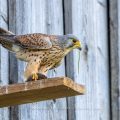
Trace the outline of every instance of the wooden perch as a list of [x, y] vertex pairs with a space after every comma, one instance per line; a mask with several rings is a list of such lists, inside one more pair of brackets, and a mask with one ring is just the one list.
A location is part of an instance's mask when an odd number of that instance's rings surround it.
[[84, 94], [85, 88], [84, 90], [84, 86], [74, 83], [70, 78], [64, 77], [53, 78], [45, 79], [34, 81], [23, 83], [14, 84], [0, 87], [0, 107], [3, 107], [15, 105], [29, 103], [40, 101], [46, 100], [59, 98], [78, 95]]

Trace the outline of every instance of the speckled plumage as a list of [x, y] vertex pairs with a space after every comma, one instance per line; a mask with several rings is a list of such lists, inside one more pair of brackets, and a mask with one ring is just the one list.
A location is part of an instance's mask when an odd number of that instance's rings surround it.
[[[53, 67], [61, 61], [64, 56], [64, 49], [63, 49], [58, 45], [55, 43], [53, 42], [56, 41], [56, 38], [51, 38], [52, 42], [52, 47], [48, 49], [44, 49], [40, 50], [42, 49], [38, 50], [40, 49], [35, 50], [31, 49], [24, 49], [18, 52], [16, 52], [16, 57], [20, 59], [28, 62], [28, 64], [26, 68], [25, 75], [28, 78], [33, 72], [38, 73], [38, 72], [46, 75], [47, 71]], [[32, 69], [32, 70], [29, 69], [33, 68]], [[34, 67], [34, 72], [33, 70]]]
[[25, 72], [25, 78], [27, 81], [29, 77], [34, 74], [39, 73], [46, 75], [47, 71], [50, 69], [52, 69], [59, 66], [61, 62], [62, 58], [64, 58], [65, 55], [73, 49], [78, 47], [81, 47], [76, 45], [76, 47], [71, 42], [67, 43], [63, 38], [65, 39], [66, 37], [54, 35], [48, 35], [39, 33], [23, 35], [9, 35], [11, 34], [6, 35], [7, 31], [2, 29], [0, 29], [0, 33], [3, 33], [1, 34], [0, 35], [0, 42], [3, 46], [4, 47], [16, 53], [16, 57], [21, 60], [28, 62]]

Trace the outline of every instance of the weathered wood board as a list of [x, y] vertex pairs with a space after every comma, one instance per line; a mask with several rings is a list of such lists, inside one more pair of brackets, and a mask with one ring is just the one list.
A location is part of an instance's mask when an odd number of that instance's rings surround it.
[[61, 77], [55, 77], [57, 78], [42, 79], [44, 80], [33, 81], [24, 83], [20, 83], [11, 85], [4, 86], [0, 88], [0, 107], [3, 107], [21, 104], [30, 103], [38, 101], [48, 100], [51, 99], [55, 99], [65, 97], [72, 96], [81, 95], [85, 93], [85, 89], [84, 86], [77, 84], [70, 79], [65, 77], [59, 78]]

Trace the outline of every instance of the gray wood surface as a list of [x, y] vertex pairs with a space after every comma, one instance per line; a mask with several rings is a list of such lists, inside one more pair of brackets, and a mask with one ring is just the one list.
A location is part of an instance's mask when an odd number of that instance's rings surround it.
[[[68, 56], [67, 57], [67, 75], [69, 76], [76, 81], [85, 85], [87, 89], [86, 94], [85, 96], [75, 97], [75, 101], [73, 98], [72, 102], [75, 108], [74, 118], [77, 120], [83, 119], [86, 120], [98, 120], [100, 119], [105, 120], [109, 120], [109, 90], [108, 63], [108, 51], [107, 44], [108, 46], [107, 35], [107, 5], [106, 0], [98, 0], [100, 1], [95, 0], [91, 1], [87, 0], [74, 0], [70, 1], [66, 2], [66, 7], [67, 7], [65, 13], [68, 14], [66, 20], [65, 29], [66, 27], [66, 33], [70, 33], [71, 32], [79, 37], [80, 41], [81, 39], [83, 44], [83, 49], [81, 53], [80, 63], [80, 67], [79, 69], [78, 66], [78, 58], [79, 54], [77, 50], [75, 50]], [[72, 20], [72, 26], [69, 26], [70, 23], [66, 21], [73, 19]], [[69, 114], [69, 120], [72, 120], [73, 118], [72, 114]], [[72, 14], [68, 12], [72, 10]], [[67, 6], [69, 5], [73, 5], [71, 7]], [[69, 104], [70, 102], [71, 98], [68, 102]], [[73, 2], [71, 3], [67, 4], [69, 3], [68, 2]], [[71, 111], [67, 113], [71, 113]]]
[[[32, 27], [28, 25], [30, 25], [30, 21], [31, 17], [30, 14], [28, 16], [28, 11], [31, 10], [27, 8], [29, 8], [30, 5], [31, 7], [30, 1], [27, 2], [27, 0], [26, 1], [22, 0], [23, 1], [19, 0], [9, 0], [9, 30], [17, 34], [22, 34], [29, 33], [30, 31], [30, 27]], [[18, 60], [17, 60], [14, 54], [10, 53], [10, 82], [12, 83], [23, 82], [23, 74], [25, 65], [26, 64], [22, 62]], [[20, 111], [21, 107], [22, 106], [14, 106], [10, 108], [10, 119], [13, 120], [19, 120], [22, 114], [23, 115], [22, 113], [24, 113], [24, 117], [25, 115], [24, 119], [29, 119], [29, 112], [25, 112], [28, 111], [29, 111], [29, 107], [26, 106], [25, 108], [23, 105], [22, 109], [23, 108], [22, 112]]]
[[[72, 13], [73, 15], [72, 10], [72, 0], [64, 0], [64, 16], [65, 28], [64, 32], [65, 30], [65, 34], [71, 34], [73, 30], [72, 27], [73, 27], [72, 24], [73, 20], [72, 22]], [[74, 68], [74, 57], [73, 57], [74, 55], [73, 50], [71, 53], [67, 55], [66, 60], [66, 75], [68, 76], [73, 80], [75, 80], [74, 76], [74, 72], [76, 72], [71, 68]], [[68, 113], [67, 111], [68, 115], [68, 120], [76, 120], [75, 105], [75, 97], [68, 97], [67, 99], [67, 103]]]
[[[8, 84], [9, 74], [9, 68], [8, 70], [9, 62], [8, 63], [9, 58], [8, 51], [2, 47], [0, 45], [0, 86]], [[0, 27], [2, 27], [6, 29], [8, 28], [8, 24], [7, 9], [8, 11], [7, 6], [7, 0], [0, 0]], [[0, 120], [8, 120], [9, 118], [9, 109], [7, 108], [2, 108], [4, 109], [0, 109]]]
[[[118, 31], [119, 35], [118, 36], [119, 40], [118, 38], [119, 42], [118, 40], [118, 50], [119, 54], [118, 52], [119, 58], [118, 62], [119, 60], [119, 74], [118, 72], [119, 78], [118, 80], [119, 88], [118, 90], [119, 92], [120, 93], [120, 12], [118, 14], [118, 19], [119, 17], [118, 22], [118, 28], [119, 26]], [[117, 119], [120, 119], [120, 95], [119, 93], [118, 102], [119, 100], [119, 109], [118, 107], [119, 114], [119, 118]], [[118, 10], [119, 12], [120, 10], [120, 1], [118, 1]]]
[[120, 100], [119, 94], [120, 88], [120, 35], [119, 37], [120, 33], [119, 29], [120, 25], [120, 16], [119, 12], [120, 8], [120, 4], [119, 0], [113, 0], [115, 1], [110, 0], [109, 5], [110, 11], [109, 15], [110, 13], [110, 52], [111, 58], [110, 56], [111, 64], [111, 106], [112, 120], [119, 120], [120, 118], [120, 111], [119, 107], [120, 103], [119, 104]]
[[[119, 86], [118, 91], [119, 91], [119, 95], [118, 99], [119, 105], [118, 112], [119, 110], [119, 118], [117, 119], [120, 119], [120, 12], [118, 12], [118, 28], [119, 26], [118, 31], [119, 35], [118, 36], [119, 40], [118, 38], [118, 52], [119, 60], [118, 58], [119, 64], [119, 71], [118, 75], [119, 77], [118, 82]], [[120, 1], [118, 1], [118, 11], [120, 11]]]

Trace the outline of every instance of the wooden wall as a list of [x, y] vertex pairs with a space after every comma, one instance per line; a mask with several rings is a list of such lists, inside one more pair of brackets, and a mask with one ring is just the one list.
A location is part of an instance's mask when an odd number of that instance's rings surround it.
[[[28, 104], [24, 105], [14, 106], [8, 108], [4, 108], [0, 109], [0, 120], [111, 120], [119, 120], [119, 112], [120, 106], [119, 100], [120, 72], [119, 74], [120, 66], [120, 57], [120, 52], [119, 26], [119, 18], [120, 16], [118, 11], [120, 3], [116, 0], [112, 1], [113, 0], [0, 0], [0, 27], [8, 29], [17, 34], [35, 33], [35, 32], [51, 34], [67, 34], [72, 33], [77, 36], [82, 42], [83, 48], [81, 53], [80, 62], [80, 69], [78, 66], [79, 55], [79, 51], [75, 50], [69, 54], [63, 62], [61, 66], [54, 71], [50, 71], [48, 75], [49, 77], [62, 76], [66, 75], [73, 79], [73, 80], [86, 86], [86, 94], [82, 96], [73, 97], [67, 98], [57, 99], [56, 102], [52, 100], [47, 101]], [[14, 54], [10, 53], [2, 47], [0, 47], [0, 85], [4, 85], [10, 83], [23, 82], [23, 72], [25, 68], [26, 63], [20, 61], [15, 58]]]

